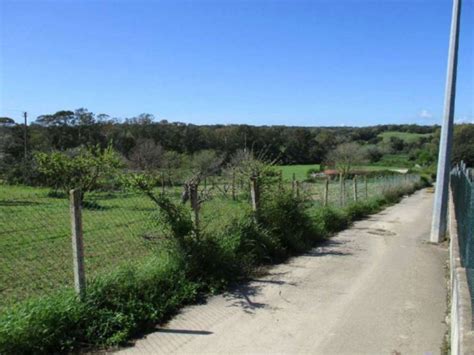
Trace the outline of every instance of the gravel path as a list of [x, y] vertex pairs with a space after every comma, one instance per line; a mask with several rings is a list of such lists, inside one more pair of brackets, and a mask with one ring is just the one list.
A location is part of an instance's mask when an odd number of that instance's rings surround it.
[[272, 267], [267, 276], [254, 280], [226, 294], [210, 298], [206, 304], [188, 307], [165, 326], [137, 341], [135, 346], [121, 350], [125, 354], [212, 353], [297, 353], [328, 354], [439, 354], [446, 327], [444, 323], [446, 302], [444, 270], [447, 252], [444, 246], [436, 246], [428, 243], [433, 194], [423, 189], [399, 203], [366, 220], [355, 223], [352, 228], [340, 233], [323, 245], [302, 256], [291, 259], [288, 263]]

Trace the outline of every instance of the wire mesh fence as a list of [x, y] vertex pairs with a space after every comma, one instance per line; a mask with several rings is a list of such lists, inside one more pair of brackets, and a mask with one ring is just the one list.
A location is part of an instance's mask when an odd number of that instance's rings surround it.
[[71, 286], [73, 281], [72, 264], [72, 255], [70, 237], [69, 210], [68, 200], [49, 197], [46, 190], [27, 187], [11, 186], [3, 186], [0, 190], [0, 291], [0, 305], [26, 298], [33, 293], [40, 294], [60, 286]]
[[[33, 296], [43, 296], [62, 288], [74, 288], [74, 282], [70, 203], [67, 195], [54, 193], [44, 188], [2, 185], [0, 189], [0, 310], [6, 306]], [[158, 252], [164, 226], [160, 225], [159, 212], [154, 202], [141, 193], [125, 190], [87, 193], [81, 204], [84, 263], [86, 282], [97, 276], [105, 274], [130, 261], [136, 262]], [[338, 177], [304, 182], [276, 179], [274, 183], [315, 207], [326, 205], [336, 207], [345, 206], [356, 201], [362, 201], [379, 196], [390, 189], [413, 184], [419, 181], [419, 175], [396, 175], [374, 178], [360, 176], [342, 180]], [[250, 208], [250, 185], [248, 181], [218, 177], [210, 177], [199, 185], [199, 193], [206, 198], [200, 210], [201, 228], [216, 231], [231, 220], [242, 215]], [[180, 201], [183, 188], [177, 184], [156, 187], [157, 193], [166, 193], [173, 201]]]
[[[471, 302], [474, 306], [474, 221], [474, 179], [472, 169], [467, 168], [465, 164], [461, 163], [451, 171], [451, 187], [457, 224], [459, 245], [462, 266], [466, 268], [467, 277], [471, 295]], [[474, 321], [474, 313], [473, 315], [473, 323]]]

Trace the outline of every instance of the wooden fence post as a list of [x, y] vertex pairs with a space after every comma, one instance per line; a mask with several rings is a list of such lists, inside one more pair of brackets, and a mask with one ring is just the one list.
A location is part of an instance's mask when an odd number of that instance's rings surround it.
[[353, 180], [354, 199], [355, 203], [356, 202], [358, 201], [358, 197], [357, 193], [358, 195], [357, 186], [357, 177], [358, 176], [354, 175]]
[[324, 199], [324, 206], [328, 206], [329, 187], [329, 178], [328, 176], [325, 182]]
[[198, 192], [198, 186], [196, 183], [193, 183], [189, 184], [189, 191], [191, 206], [194, 212], [195, 220], [195, 225], [197, 231], [199, 228], [199, 207]]
[[282, 170], [279, 171], [278, 186], [280, 191], [282, 191], [283, 187], [283, 177]]
[[294, 172], [292, 175], [292, 193], [293, 197], [296, 197], [296, 177]]
[[236, 190], [235, 173], [235, 169], [232, 169], [232, 199], [233, 200], [235, 201], [236, 199]]
[[341, 172], [339, 175], [340, 192], [340, 206], [342, 207], [344, 205], [344, 201], [343, 194], [344, 193], [343, 188], [343, 175]]
[[162, 194], [165, 194], [165, 175], [163, 171], [161, 173], [161, 180], [162, 190]]
[[76, 292], [81, 300], [84, 298], [86, 286], [84, 263], [83, 233], [82, 228], [81, 201], [81, 193], [80, 189], [70, 190], [70, 213], [71, 221], [72, 243], [72, 250], [74, 273], [74, 283]]
[[252, 176], [250, 180], [251, 199], [252, 207], [253, 212], [257, 212], [259, 207], [260, 198], [260, 194], [258, 182], [258, 178], [256, 176]]
[[368, 198], [368, 184], [367, 177], [365, 174], [364, 178], [365, 188], [365, 197], [367, 201]]

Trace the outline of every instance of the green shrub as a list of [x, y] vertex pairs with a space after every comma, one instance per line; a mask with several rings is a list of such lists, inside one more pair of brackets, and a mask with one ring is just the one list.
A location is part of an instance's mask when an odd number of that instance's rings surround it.
[[144, 262], [125, 265], [109, 275], [98, 278], [89, 283], [85, 299], [81, 303], [71, 290], [62, 291], [55, 295], [31, 300], [8, 310], [0, 316], [0, 354], [18, 353], [52, 353], [72, 351], [79, 346], [108, 346], [122, 343], [142, 330], [158, 322], [162, 322], [181, 306], [194, 300], [196, 296], [197, 284], [186, 279], [181, 263], [168, 257], [154, 257]]
[[233, 253], [235, 257], [236, 268], [240, 268], [243, 275], [248, 275], [256, 265], [267, 263], [284, 258], [285, 252], [279, 240], [271, 235], [269, 231], [256, 222], [253, 216], [246, 215], [242, 218], [236, 219], [226, 228], [218, 238], [223, 248], [229, 251], [226, 253]]
[[80, 324], [86, 308], [85, 304], [79, 302], [73, 292], [62, 292], [57, 295], [31, 300], [25, 303], [18, 305], [6, 310], [0, 317], [0, 353], [5, 354], [17, 354], [63, 352], [72, 349], [76, 342], [83, 339], [80, 333], [79, 324]]
[[257, 215], [257, 220], [263, 227], [269, 231], [272, 237], [276, 238], [287, 253], [291, 254], [307, 250], [317, 240], [321, 238], [307, 211], [305, 206], [300, 199], [294, 197], [288, 192], [281, 192], [276, 194], [272, 194], [272, 197], [264, 200], [262, 206]]
[[345, 213], [339, 209], [331, 207], [320, 207], [312, 209], [312, 218], [319, 235], [326, 237], [334, 233], [344, 229], [348, 226], [350, 221]]
[[164, 320], [180, 306], [193, 300], [196, 295], [198, 285], [186, 278], [181, 260], [165, 256], [151, 258], [143, 263], [126, 265], [110, 275], [94, 280], [89, 287], [85, 301], [87, 311], [92, 313], [84, 315], [87, 320], [86, 331], [86, 339], [95, 344], [111, 345], [121, 343], [154, 323]]
[[432, 185], [433, 181], [433, 176], [429, 175], [423, 175], [423, 173], [420, 177], [420, 182], [423, 187], [427, 187]]
[[359, 220], [369, 215], [378, 211], [380, 206], [379, 202], [375, 201], [365, 201], [351, 204], [345, 208], [345, 212], [350, 220], [353, 221]]

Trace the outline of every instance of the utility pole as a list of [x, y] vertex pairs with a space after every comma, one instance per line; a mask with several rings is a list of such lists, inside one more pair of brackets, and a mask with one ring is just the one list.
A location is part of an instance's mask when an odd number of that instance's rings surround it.
[[436, 185], [430, 241], [434, 243], [439, 243], [443, 241], [445, 237], [447, 228], [447, 213], [450, 166], [453, 130], [453, 126], [455, 103], [457, 65], [461, 4], [461, 0], [453, 0], [452, 18], [449, 49], [447, 74], [445, 90], [444, 113], [440, 139]]
[[24, 112], [24, 155], [25, 161], [26, 163], [27, 155], [27, 121], [27, 112]]

